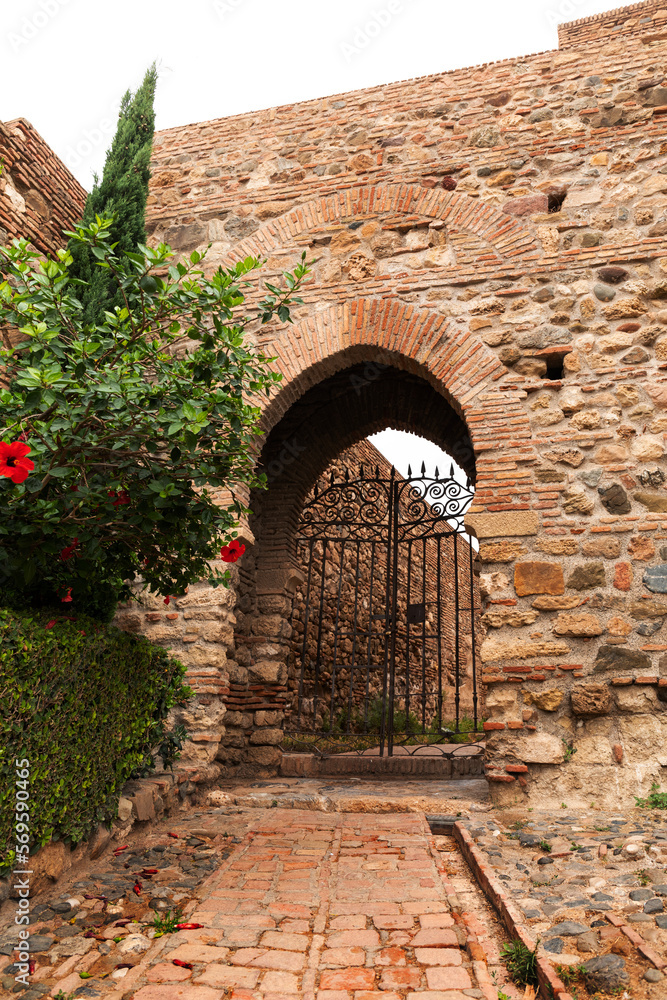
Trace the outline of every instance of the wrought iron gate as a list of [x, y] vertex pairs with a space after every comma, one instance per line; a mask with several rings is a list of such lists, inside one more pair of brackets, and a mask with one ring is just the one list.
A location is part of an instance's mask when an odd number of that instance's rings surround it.
[[392, 756], [397, 753], [453, 754], [457, 747], [470, 754], [481, 730], [475, 648], [477, 606], [473, 570], [473, 551], [463, 531], [463, 516], [474, 495], [469, 480], [465, 487], [453, 477], [427, 476], [423, 464], [421, 476], [404, 479], [397, 474], [365, 476], [363, 466], [355, 480], [346, 470], [345, 479], [316, 492], [303, 510], [299, 530], [299, 547], [308, 577], [293, 606], [294, 655], [291, 674], [299, 689], [284, 727], [290, 749], [324, 753], [358, 752]]

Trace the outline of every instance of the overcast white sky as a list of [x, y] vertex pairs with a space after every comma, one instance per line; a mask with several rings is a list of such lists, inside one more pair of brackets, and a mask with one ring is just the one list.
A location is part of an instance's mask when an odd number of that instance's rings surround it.
[[[0, 57], [4, 85], [0, 94], [0, 120], [27, 117], [88, 190], [95, 171], [100, 172], [115, 125], [115, 111], [126, 88], [136, 89], [148, 65], [156, 59], [160, 74], [156, 103], [157, 129], [196, 122], [557, 47], [557, 23], [589, 16], [619, 6], [617, 0], [496, 0], [316, 0], [309, 4], [269, 0], [84, 0], [3, 0]], [[399, 468], [416, 457], [413, 442], [400, 455], [397, 437], [395, 453], [389, 456]]]

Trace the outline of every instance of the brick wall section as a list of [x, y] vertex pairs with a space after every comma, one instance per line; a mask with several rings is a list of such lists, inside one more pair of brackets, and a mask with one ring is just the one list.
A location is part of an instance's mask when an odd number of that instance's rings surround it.
[[0, 157], [5, 163], [0, 179], [0, 243], [5, 244], [16, 238], [27, 238], [43, 253], [52, 253], [64, 244], [63, 231], [71, 228], [82, 216], [87, 192], [54, 153], [31, 124], [23, 118], [4, 123], [0, 122]]
[[[290, 600], [300, 578], [290, 550], [301, 504], [318, 476], [336, 455], [382, 425], [417, 430], [453, 453], [469, 433], [477, 495], [467, 522], [480, 538], [486, 634], [481, 652], [488, 689], [488, 773], [498, 802], [537, 796], [541, 802], [623, 807], [664, 775], [667, 722], [664, 695], [667, 556], [667, 308], [667, 87], [663, 9], [653, 1], [562, 27], [561, 49], [162, 132], [155, 139], [149, 230], [184, 251], [211, 242], [210, 267], [250, 252], [267, 257], [267, 277], [294, 265], [305, 249], [314, 269], [292, 326], [264, 328], [257, 336], [285, 376], [282, 386], [264, 406], [264, 460], [277, 463], [290, 441], [302, 448], [254, 505], [256, 544], [242, 568], [236, 630], [247, 670], [286, 678]], [[388, 366], [359, 395], [341, 393], [342, 383], [368, 364]]]
[[650, 44], [667, 36], [667, 11], [662, 0], [650, 0], [650, 2], [633, 4], [596, 15], [560, 25], [558, 31], [560, 49], [573, 48], [581, 49], [589, 43], [611, 38], [616, 39], [631, 36], [634, 41], [637, 37], [645, 44]]

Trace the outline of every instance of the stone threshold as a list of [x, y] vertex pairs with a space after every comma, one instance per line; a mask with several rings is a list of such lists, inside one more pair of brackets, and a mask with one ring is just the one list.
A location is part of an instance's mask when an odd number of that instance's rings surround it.
[[301, 809], [329, 813], [385, 813], [468, 814], [468, 810], [483, 811], [491, 807], [486, 779], [448, 780], [390, 777], [381, 778], [350, 776], [339, 779], [282, 777], [253, 782], [241, 779], [225, 781], [220, 788], [208, 792], [206, 805], [220, 807]]
[[327, 756], [304, 753], [283, 753], [279, 774], [284, 777], [319, 777], [348, 775], [385, 777], [394, 775], [409, 777], [414, 776], [433, 777], [452, 780], [484, 776], [484, 755], [467, 752], [467, 748], [463, 746], [461, 756], [447, 756], [440, 754], [402, 754], [390, 757], [367, 754], [342, 754]]

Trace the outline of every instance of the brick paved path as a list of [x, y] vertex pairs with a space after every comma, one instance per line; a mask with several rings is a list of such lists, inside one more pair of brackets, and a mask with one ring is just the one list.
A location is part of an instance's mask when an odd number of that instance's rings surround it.
[[[295, 996], [310, 1000], [463, 1000], [471, 996], [496, 997], [470, 927], [451, 912], [447, 897], [452, 891], [439, 869], [423, 814], [332, 814], [268, 809], [224, 867], [210, 879], [207, 896], [187, 919], [204, 925], [203, 929], [184, 931], [155, 941], [150, 967], [132, 970], [134, 993], [124, 983], [123, 1000], [294, 1000]], [[192, 964], [192, 970], [172, 964], [174, 960]]]

